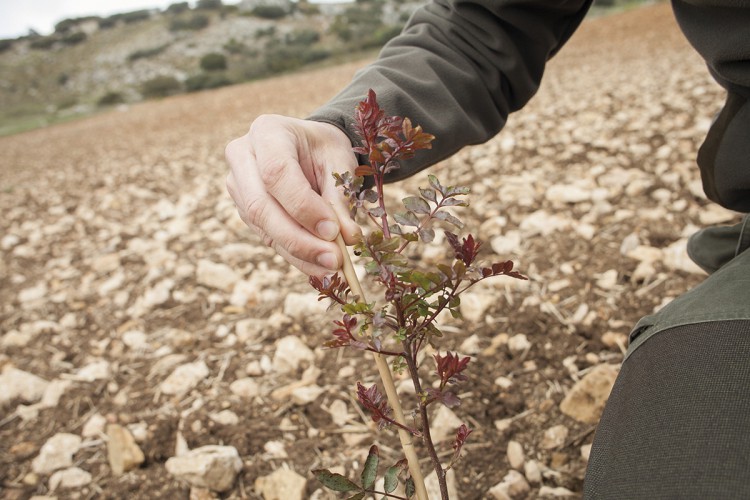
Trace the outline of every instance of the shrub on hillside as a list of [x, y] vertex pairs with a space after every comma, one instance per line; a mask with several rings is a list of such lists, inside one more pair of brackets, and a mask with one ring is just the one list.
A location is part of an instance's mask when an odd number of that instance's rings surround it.
[[215, 53], [210, 53], [203, 56], [200, 61], [200, 67], [205, 71], [219, 71], [227, 69], [227, 62], [226, 58], [223, 54]]
[[61, 40], [61, 42], [66, 45], [76, 45], [83, 42], [88, 38], [85, 32], [79, 31], [80, 32], [75, 32], [65, 36]]
[[118, 19], [111, 16], [107, 18], [103, 18], [98, 21], [98, 25], [99, 29], [108, 29], [112, 28], [117, 25]]
[[278, 46], [268, 50], [265, 59], [265, 63], [270, 73], [276, 73], [294, 70], [307, 64], [328, 58], [332, 54], [328, 51], [320, 48]]
[[128, 61], [133, 61], [144, 58], [148, 58], [153, 57], [161, 53], [169, 47], [169, 44], [165, 44], [163, 45], [147, 49], [143, 49], [137, 50], [128, 55]]
[[226, 75], [219, 73], [202, 73], [188, 78], [185, 82], [185, 87], [188, 92], [201, 91], [199, 90], [213, 89], [232, 84], [232, 82]]
[[110, 91], [105, 94], [98, 99], [97, 104], [100, 106], [107, 106], [120, 104], [125, 102], [124, 96], [120, 92]]
[[266, 19], [280, 19], [284, 17], [288, 14], [287, 10], [280, 6], [270, 5], [259, 5], [252, 9], [251, 14], [254, 16]]
[[276, 26], [272, 25], [265, 28], [260, 28], [255, 31], [255, 38], [257, 39], [265, 37], [273, 37], [276, 33]]
[[176, 31], [191, 30], [195, 31], [200, 30], [208, 26], [210, 23], [209, 17], [204, 14], [195, 14], [186, 18], [182, 17], [173, 19], [170, 23], [169, 27], [170, 31]]
[[58, 40], [55, 36], [42, 36], [33, 38], [28, 45], [33, 49], [42, 50], [46, 50], [51, 49]]
[[0, 41], [0, 53], [2, 53], [6, 51], [11, 49], [13, 46], [14, 40], [12, 39], [3, 39], [1, 40]]
[[165, 12], [169, 14], [179, 14], [190, 10], [190, 6], [189, 6], [188, 2], [179, 2], [171, 4], [166, 8]]
[[286, 43], [292, 45], [312, 45], [320, 40], [320, 33], [314, 30], [304, 29], [306, 30], [296, 30], [286, 35], [285, 38]]
[[221, 10], [223, 6], [222, 0], [198, 0], [196, 5], [196, 9], [205, 10]]
[[179, 81], [175, 77], [165, 75], [156, 77], [144, 82], [141, 87], [141, 92], [143, 96], [148, 98], [157, 97], [164, 97], [178, 93], [181, 91], [182, 87]]
[[140, 22], [151, 18], [151, 14], [150, 10], [145, 9], [143, 10], [134, 11], [116, 15], [126, 23], [133, 23]]

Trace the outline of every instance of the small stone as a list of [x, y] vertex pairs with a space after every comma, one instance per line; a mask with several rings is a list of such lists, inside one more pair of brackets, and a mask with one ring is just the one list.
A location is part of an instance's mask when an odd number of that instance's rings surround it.
[[570, 220], [559, 215], [549, 213], [544, 210], [539, 210], [527, 216], [520, 222], [519, 227], [525, 237], [540, 235], [543, 236], [549, 236], [554, 232], [568, 229], [571, 224]]
[[61, 398], [64, 394], [73, 384], [70, 380], [65, 380], [55, 379], [48, 384], [38, 405], [42, 408], [52, 408], [57, 406]]
[[627, 341], [628, 337], [624, 334], [615, 332], [606, 332], [601, 336], [602, 343], [606, 346], [610, 348], [614, 348], [616, 347], [622, 349], [627, 345]]
[[593, 368], [580, 380], [574, 385], [560, 404], [560, 410], [566, 415], [580, 422], [594, 424], [598, 422], [607, 399], [613, 386], [619, 370], [618, 365], [602, 364]]
[[249, 318], [238, 321], [235, 327], [235, 332], [238, 338], [241, 342], [251, 344], [256, 342], [261, 336], [263, 332], [267, 327], [267, 320], [256, 318]]
[[82, 431], [82, 436], [87, 438], [91, 438], [100, 436], [104, 431], [107, 420], [104, 416], [98, 413], [96, 413], [90, 417], [84, 425]]
[[230, 384], [230, 391], [234, 394], [242, 398], [251, 399], [260, 395], [260, 385], [252, 378], [246, 377], [248, 378], [242, 378], [235, 381]]
[[507, 457], [511, 468], [519, 470], [524, 466], [525, 456], [522, 445], [518, 442], [512, 440], [508, 442], [507, 449]]
[[687, 253], [687, 239], [682, 239], [675, 242], [663, 250], [663, 261], [666, 266], [671, 269], [678, 270], [694, 274], [698, 274], [705, 275], [705, 272], [696, 264], [690, 259]]
[[634, 248], [626, 252], [625, 255], [630, 258], [643, 262], [651, 263], [660, 261], [663, 257], [663, 253], [661, 249], [643, 245], [639, 245]]
[[35, 375], [12, 367], [6, 367], [0, 375], [0, 402], [0, 407], [16, 399], [29, 403], [34, 403], [42, 398], [48, 385], [47, 381]]
[[136, 443], [134, 438], [128, 429], [117, 424], [111, 424], [107, 426], [107, 455], [109, 464], [112, 471], [113, 475], [117, 476], [134, 469], [144, 462], [145, 458], [143, 452]]
[[513, 336], [508, 339], [508, 347], [512, 354], [520, 354], [525, 352], [531, 348], [531, 344], [525, 334], [520, 333]]
[[547, 200], [554, 203], [567, 204], [567, 203], [574, 204], [590, 200], [592, 195], [590, 189], [585, 189], [575, 185], [556, 184], [549, 187], [546, 192], [545, 196]]
[[551, 497], [554, 498], [574, 497], [577, 495], [575, 493], [563, 487], [558, 487], [542, 486], [539, 491], [539, 496], [543, 498]]
[[90, 473], [77, 467], [71, 467], [66, 469], [55, 472], [50, 478], [49, 483], [49, 489], [53, 491], [59, 488], [63, 489], [72, 488], [79, 488], [87, 485], [92, 481], [92, 477]]
[[92, 382], [98, 380], [104, 380], [110, 378], [111, 371], [109, 362], [105, 360], [99, 360], [89, 364], [77, 370], [73, 378], [78, 381], [85, 382]]
[[478, 354], [482, 350], [480, 345], [481, 341], [479, 335], [473, 334], [462, 342], [459, 351], [466, 354], [473, 355]]
[[580, 449], [581, 455], [584, 461], [588, 462], [591, 453], [592, 445], [593, 444], [584, 444], [586, 445], [582, 445]]
[[490, 240], [490, 246], [495, 254], [502, 257], [508, 255], [519, 255], [522, 251], [522, 244], [521, 233], [516, 230], [512, 230], [506, 232], [500, 236], [496, 236]]
[[288, 455], [285, 449], [285, 444], [281, 441], [270, 441], [264, 444], [264, 449], [269, 459], [270, 458], [279, 459], [288, 458]]
[[351, 418], [351, 416], [348, 411], [348, 405], [343, 401], [337, 399], [330, 404], [328, 411], [331, 416], [333, 422], [336, 426], [341, 427], [348, 423]]
[[597, 276], [596, 286], [605, 290], [612, 290], [617, 286], [618, 274], [617, 270], [612, 269], [598, 275]]
[[68, 433], [58, 433], [48, 439], [42, 447], [39, 454], [32, 462], [32, 470], [38, 474], [47, 474], [59, 469], [67, 468], [73, 465], [72, 457], [80, 448], [82, 441], [80, 436]]
[[513, 384], [512, 380], [506, 377], [502, 376], [495, 379], [494, 383], [503, 389], [509, 389]]
[[325, 313], [328, 305], [326, 301], [318, 301], [318, 292], [311, 292], [309, 293], [291, 293], [287, 294], [284, 300], [283, 310], [284, 314], [298, 321], [311, 317], [315, 317]]
[[303, 500], [307, 480], [299, 474], [291, 470], [285, 469], [278, 469], [269, 475], [257, 478], [254, 484], [257, 492], [261, 495], [264, 500]]
[[225, 291], [231, 291], [235, 284], [241, 277], [231, 268], [225, 264], [215, 263], [205, 259], [200, 259], [197, 265], [196, 274], [196, 279], [199, 284], [206, 286], [210, 288], [214, 288]]
[[133, 350], [143, 350], [148, 349], [148, 338], [145, 332], [138, 330], [132, 330], [122, 333], [122, 339], [123, 343], [128, 347]]
[[211, 373], [203, 360], [192, 363], [184, 364], [176, 368], [160, 385], [160, 389], [164, 394], [173, 395], [182, 395], [193, 389]]
[[280, 373], [287, 373], [296, 371], [300, 366], [303, 361], [314, 362], [314, 352], [296, 336], [291, 335], [281, 339], [277, 344], [275, 353], [273, 359], [273, 369]]
[[569, 432], [568, 428], [564, 425], [560, 424], [547, 429], [544, 433], [540, 446], [544, 449], [552, 449], [560, 447], [564, 444], [568, 436]]
[[496, 500], [516, 499], [525, 498], [530, 491], [530, 487], [524, 476], [519, 472], [515, 470], [510, 470], [501, 483], [498, 483], [487, 492]]
[[309, 386], [299, 387], [292, 390], [291, 395], [292, 401], [296, 404], [302, 406], [309, 404], [317, 400], [325, 391], [322, 387], [315, 385], [311, 385]]
[[455, 437], [456, 430], [464, 423], [457, 417], [455, 413], [444, 405], [440, 405], [438, 409], [435, 413], [432, 419], [432, 434], [433, 442], [438, 443]]
[[528, 460], [524, 465], [524, 474], [529, 483], [533, 484], [537, 484], [541, 483], [542, 479], [542, 475], [541, 468], [539, 464], [536, 460]]
[[172, 475], [187, 482], [193, 486], [220, 492], [228, 491], [232, 486], [243, 465], [236, 448], [229, 446], [208, 445], [191, 450], [184, 454], [168, 459], [165, 465], [168, 472]]
[[240, 420], [238, 415], [230, 410], [222, 410], [221, 412], [209, 414], [210, 419], [218, 424], [225, 426], [233, 426], [239, 424]]
[[42, 299], [46, 297], [48, 292], [48, 288], [46, 282], [41, 282], [36, 285], [32, 287], [24, 289], [18, 294], [18, 299], [20, 303], [24, 304], [28, 304]]
[[497, 297], [489, 293], [473, 292], [467, 292], [461, 295], [461, 301], [459, 307], [461, 314], [465, 320], [475, 323], [483, 323], [488, 310], [499, 301]]

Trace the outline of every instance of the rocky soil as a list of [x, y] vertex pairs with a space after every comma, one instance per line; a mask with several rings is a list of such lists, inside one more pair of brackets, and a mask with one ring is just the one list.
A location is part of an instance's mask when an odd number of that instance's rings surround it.
[[[351, 65], [139, 105], [72, 123], [0, 139], [0, 239], [0, 495], [4, 498], [175, 498], [328, 499], [308, 471], [325, 466], [355, 477], [371, 444], [378, 443], [384, 460], [398, 460], [397, 441], [389, 432], [378, 433], [352, 396], [355, 380], [373, 383], [376, 370], [356, 352], [323, 350], [332, 317], [325, 314], [302, 275], [285, 264], [243, 227], [224, 188], [223, 146], [263, 111], [303, 116], [332, 95], [357, 69]], [[520, 285], [499, 280], [471, 293], [463, 302], [464, 320], [447, 323], [443, 347], [474, 357], [462, 406], [433, 419], [446, 439], [440, 446], [450, 453], [450, 435], [461, 420], [475, 429], [452, 481], [459, 499], [578, 497], [598, 416], [622, 357], [630, 326], [704, 278], [685, 256], [685, 238], [699, 226], [734, 221], [736, 215], [714, 207], [703, 197], [694, 156], [723, 95], [681, 36], [666, 4], [587, 22], [550, 66], [539, 94], [525, 110], [513, 116], [504, 132], [487, 144], [466, 149], [433, 170], [445, 183], [471, 185], [474, 194], [463, 218], [485, 243], [483, 258], [512, 258], [532, 280]], [[389, 188], [395, 199], [427, 182], [422, 175]], [[437, 245], [420, 254], [426, 264], [445, 255]]]

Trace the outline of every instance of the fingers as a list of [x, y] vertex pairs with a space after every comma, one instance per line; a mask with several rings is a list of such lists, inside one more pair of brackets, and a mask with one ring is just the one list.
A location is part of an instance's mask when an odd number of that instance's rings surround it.
[[251, 147], [255, 154], [255, 166], [260, 175], [260, 179], [268, 192], [296, 222], [312, 234], [326, 241], [333, 241], [339, 232], [339, 225], [337, 217], [330, 206], [322, 199], [318, 192], [318, 180], [311, 165], [305, 169], [300, 163], [300, 148], [307, 145], [288, 127], [281, 127], [269, 122], [278, 118], [264, 116], [255, 121], [251, 130]]
[[347, 203], [332, 176], [333, 171], [354, 170], [356, 163], [348, 136], [332, 125], [265, 114], [254, 121], [248, 134], [231, 142], [226, 149], [226, 157], [231, 169], [227, 179], [227, 188], [237, 207], [243, 221], [290, 263], [307, 274], [324, 275], [340, 269], [343, 257], [339, 248], [333, 241], [340, 231], [348, 244], [359, 240], [360, 230], [357, 224], [349, 218]]
[[321, 240], [305, 229], [287, 213], [277, 200], [264, 190], [257, 171], [251, 168], [242, 168], [242, 175], [236, 175], [233, 170], [229, 175], [227, 181], [227, 188], [237, 205], [240, 216], [245, 223], [263, 238], [265, 244], [271, 246], [288, 261], [304, 272], [318, 275], [333, 272], [340, 268], [342, 257], [336, 243]]

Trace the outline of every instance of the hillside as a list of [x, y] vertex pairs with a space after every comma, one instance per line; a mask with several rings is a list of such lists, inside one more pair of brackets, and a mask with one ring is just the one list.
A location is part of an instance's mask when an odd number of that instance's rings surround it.
[[[16, 499], [46, 494], [60, 498], [168, 498], [333, 499], [311, 478], [310, 469], [341, 466], [341, 472], [355, 478], [371, 443], [378, 443], [385, 464], [400, 459], [393, 433], [377, 431], [352, 397], [354, 381], [375, 382], [375, 371], [358, 353], [322, 349], [334, 318], [323, 313], [306, 281], [245, 228], [225, 190], [224, 146], [263, 112], [303, 117], [328, 100], [367, 59], [213, 90], [122, 106], [91, 117], [0, 138], [0, 479], [0, 498]], [[679, 32], [667, 4], [660, 4], [587, 21], [549, 66], [538, 96], [522, 111], [513, 115], [504, 131], [488, 143], [466, 149], [431, 170], [445, 183], [472, 186], [472, 205], [460, 214], [484, 243], [482, 259], [512, 259], [531, 280], [520, 287], [501, 282], [474, 290], [461, 307], [466, 319], [449, 322], [443, 348], [474, 356], [462, 405], [453, 411], [474, 429], [456, 473], [457, 500], [495, 499], [514, 482], [518, 498], [578, 497], [603, 393], [572, 417], [559, 404], [590, 374], [604, 387], [618, 369], [629, 329], [636, 321], [704, 279], [684, 254], [686, 237], [699, 226], [735, 220], [736, 215], [709, 204], [702, 192], [694, 155], [724, 95]], [[228, 491], [218, 495], [167, 472], [166, 461], [184, 450], [209, 445], [234, 447], [242, 468]], [[425, 173], [386, 189], [394, 200], [427, 184]], [[121, 476], [112, 472], [138, 446], [144, 463]], [[436, 244], [413, 258], [430, 264], [446, 252]], [[512, 458], [523, 473], [512, 473], [507, 451], [512, 440]], [[446, 433], [456, 427], [447, 418]]]
[[192, 8], [186, 3], [176, 3], [163, 11], [147, 10], [118, 14], [105, 18], [77, 18], [60, 20], [54, 34], [1, 41], [0, 52], [0, 135], [89, 114], [101, 108], [184, 92], [218, 87], [291, 71], [310, 64], [328, 64], [351, 60], [352, 55], [377, 48], [398, 31], [419, 2], [366, 2], [317, 5], [282, 1], [276, 7], [253, 1], [224, 6], [221, 1], [203, 0]]

